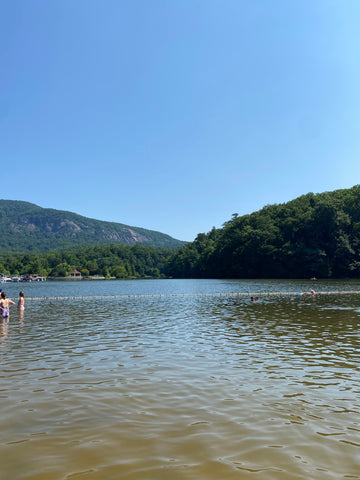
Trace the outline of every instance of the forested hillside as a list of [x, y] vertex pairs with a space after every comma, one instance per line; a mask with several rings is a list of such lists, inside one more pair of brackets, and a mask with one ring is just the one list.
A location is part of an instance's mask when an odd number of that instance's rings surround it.
[[28, 202], [8, 200], [0, 200], [0, 254], [15, 252], [23, 253], [28, 252], [44, 252], [69, 248], [75, 246], [98, 244], [98, 245], [111, 244], [124, 244], [129, 245], [138, 244], [150, 246], [173, 248], [183, 245], [184, 243], [160, 232], [125, 225], [113, 222], [107, 222], [84, 217], [71, 212], [61, 211], [53, 209], [43, 208]]
[[[194, 241], [175, 250], [137, 245], [115, 245], [111, 238], [105, 239], [114, 245], [102, 246], [85, 246], [55, 251], [56, 243], [50, 245], [52, 252], [37, 254], [9, 254], [0, 256], [0, 272], [15, 274], [35, 273], [53, 276], [64, 276], [74, 268], [86, 274], [110, 276], [119, 278], [168, 276], [184, 278], [339, 278], [360, 276], [360, 185], [352, 188], [317, 194], [309, 193], [287, 203], [264, 206], [262, 210], [242, 216], [235, 215], [219, 229], [214, 228], [208, 233], [200, 233]], [[2, 208], [0, 225], [10, 217]], [[13, 228], [14, 245], [20, 246], [17, 242], [18, 230]], [[79, 215], [67, 216], [67, 221], [77, 220], [79, 225]], [[36, 208], [33, 215], [25, 217], [35, 223]], [[63, 213], [54, 211], [53, 221], [57, 215]], [[48, 216], [45, 225], [50, 226], [50, 220]], [[23, 219], [20, 207], [18, 218]]]
[[166, 269], [167, 262], [172, 252], [170, 249], [137, 245], [130, 246], [124, 245], [108, 245], [106, 246], [92, 246], [60, 251], [49, 252], [40, 254], [10, 254], [0, 256], [0, 272], [13, 275], [37, 274], [54, 277], [66, 277], [73, 269], [77, 269], [84, 276], [99, 276], [121, 278], [153, 277], [157, 278], [163, 276]]
[[194, 241], [185, 245], [175, 252], [169, 262], [168, 274], [178, 277], [247, 278], [263, 278], [358, 277], [360, 273], [360, 185], [351, 188], [317, 194], [309, 193], [287, 203], [270, 205], [252, 214], [241, 216], [234, 214], [232, 219], [225, 223], [221, 229], [214, 229], [206, 234], [200, 233]]

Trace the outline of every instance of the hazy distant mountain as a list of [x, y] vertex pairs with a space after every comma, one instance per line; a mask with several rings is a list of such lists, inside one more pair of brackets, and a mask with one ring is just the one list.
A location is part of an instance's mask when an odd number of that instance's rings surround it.
[[40, 207], [28, 202], [12, 200], [0, 200], [0, 254], [15, 252], [43, 252], [82, 245], [105, 244], [125, 244], [129, 245], [138, 244], [151, 246], [172, 248], [180, 246], [186, 243], [175, 239], [163, 233], [113, 222], [102, 221], [89, 218], [70, 212]]

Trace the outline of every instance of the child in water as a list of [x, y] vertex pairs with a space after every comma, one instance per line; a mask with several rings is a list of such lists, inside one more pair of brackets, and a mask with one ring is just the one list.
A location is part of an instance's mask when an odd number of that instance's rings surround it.
[[23, 311], [24, 310], [25, 298], [24, 293], [25, 292], [21, 291], [19, 293], [19, 298], [17, 307], [19, 311]]
[[6, 299], [6, 293], [2, 291], [1, 293], [0, 308], [0, 312], [3, 318], [8, 318], [9, 316], [9, 310], [10, 306], [15, 304], [16, 303], [9, 299]]

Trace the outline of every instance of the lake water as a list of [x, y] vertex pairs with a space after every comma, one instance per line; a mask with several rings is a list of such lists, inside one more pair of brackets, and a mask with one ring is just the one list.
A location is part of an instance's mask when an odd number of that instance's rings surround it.
[[[55, 282], [2, 285], [10, 298], [16, 299], [21, 288], [27, 298], [24, 315], [20, 317], [13, 306], [9, 322], [0, 322], [0, 480], [321, 480], [360, 479], [360, 295], [355, 293], [334, 293], [300, 296], [295, 293], [314, 289], [318, 292], [360, 291], [360, 282], [205, 280], [138, 280], [130, 281]], [[250, 302], [251, 293], [260, 293], [259, 302]]]

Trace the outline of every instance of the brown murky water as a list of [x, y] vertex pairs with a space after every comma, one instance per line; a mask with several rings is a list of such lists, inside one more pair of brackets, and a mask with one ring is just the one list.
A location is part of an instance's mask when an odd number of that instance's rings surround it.
[[[319, 480], [360, 479], [360, 294], [262, 296], [258, 302], [251, 302], [249, 297], [187, 296], [140, 297], [91, 299], [28, 300], [23, 318], [13, 309], [9, 323], [0, 323], [0, 480], [7, 480], [168, 480]], [[187, 281], [76, 282], [72, 284], [21, 285], [27, 297], [86, 295], [211, 293], [241, 291], [257, 292], [310, 290], [314, 286], [303, 282]], [[339, 282], [318, 283], [316, 290], [355, 290], [354, 283]], [[11, 297], [17, 297], [18, 286], [10, 285], [5, 287]]]

